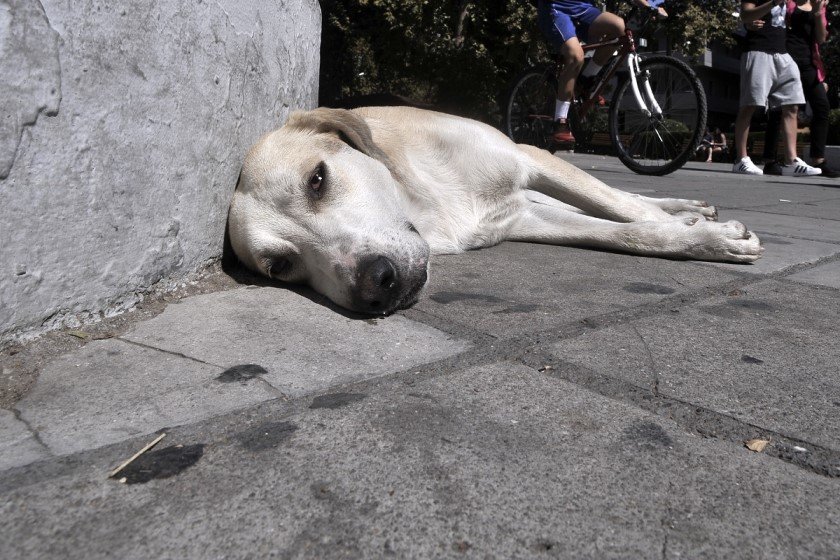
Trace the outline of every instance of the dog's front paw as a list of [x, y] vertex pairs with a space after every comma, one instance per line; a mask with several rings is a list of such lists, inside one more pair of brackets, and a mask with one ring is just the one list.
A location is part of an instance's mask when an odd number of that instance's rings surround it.
[[699, 216], [708, 221], [717, 221], [718, 217], [718, 212], [715, 206], [711, 206], [707, 202], [700, 200], [696, 200], [672, 198], [660, 198], [644, 197], [646, 201], [650, 202], [666, 212], [677, 217], [682, 217], [694, 215]]
[[763, 248], [757, 235], [747, 229], [743, 223], [734, 220], [723, 223], [709, 222], [698, 222], [695, 227], [699, 226], [706, 231], [703, 236], [707, 238], [705, 249], [700, 248], [700, 252], [707, 252], [705, 258], [709, 260], [744, 263], [756, 261], [763, 252]]
[[706, 220], [711, 221], [718, 221], [718, 211], [716, 207], [703, 202], [703, 206], [697, 206], [699, 212]]
[[718, 221], [718, 216], [717, 209], [711, 205], [706, 207], [699, 207], [695, 210], [682, 210], [671, 214], [677, 218], [694, 217], [708, 221]]

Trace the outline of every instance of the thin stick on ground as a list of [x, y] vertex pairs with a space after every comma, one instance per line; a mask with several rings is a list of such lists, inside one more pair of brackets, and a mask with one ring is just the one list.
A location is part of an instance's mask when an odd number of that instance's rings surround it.
[[166, 433], [162, 433], [155, 439], [149, 443], [139, 451], [127, 460], [120, 465], [108, 475], [108, 478], [112, 478], [120, 472], [140, 456], [147, 451], [153, 447], [163, 439], [166, 435]]

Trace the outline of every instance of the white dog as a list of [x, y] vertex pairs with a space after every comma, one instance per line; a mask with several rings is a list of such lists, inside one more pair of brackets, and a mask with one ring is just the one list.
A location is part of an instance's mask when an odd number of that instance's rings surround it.
[[248, 152], [229, 211], [229, 235], [235, 254], [249, 267], [274, 279], [307, 284], [346, 309], [383, 315], [414, 304], [426, 281], [430, 254], [458, 253], [511, 240], [602, 248], [644, 255], [746, 263], [758, 259], [762, 250], [758, 238], [738, 222], [717, 223], [715, 209], [700, 201], [649, 198], [616, 190], [547, 152], [527, 145], [516, 145], [494, 128], [468, 119], [405, 107], [382, 107], [351, 110], [325, 109], [294, 113], [284, 127], [266, 135]]

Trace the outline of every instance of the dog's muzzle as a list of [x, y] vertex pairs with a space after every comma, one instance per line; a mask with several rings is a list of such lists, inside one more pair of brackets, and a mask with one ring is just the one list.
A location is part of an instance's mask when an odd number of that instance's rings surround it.
[[418, 294], [427, 280], [427, 276], [425, 267], [402, 274], [394, 262], [384, 256], [372, 256], [361, 260], [358, 264], [357, 269], [356, 283], [353, 295], [354, 305], [357, 311], [373, 314], [386, 314], [415, 303]]

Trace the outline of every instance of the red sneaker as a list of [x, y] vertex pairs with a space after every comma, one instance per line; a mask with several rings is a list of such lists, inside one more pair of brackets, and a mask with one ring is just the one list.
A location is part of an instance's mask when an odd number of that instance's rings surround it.
[[569, 148], [574, 146], [575, 140], [569, 125], [567, 119], [560, 119], [555, 121], [554, 130], [551, 140], [551, 152], [563, 147]]

